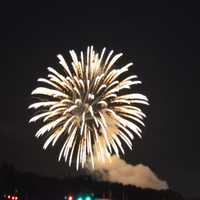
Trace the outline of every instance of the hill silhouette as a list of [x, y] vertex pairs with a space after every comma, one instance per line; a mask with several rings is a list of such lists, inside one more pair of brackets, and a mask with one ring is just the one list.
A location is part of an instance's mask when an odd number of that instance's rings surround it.
[[91, 193], [96, 197], [103, 198], [111, 198], [114, 200], [130, 200], [134, 199], [143, 200], [183, 200], [184, 198], [178, 193], [174, 191], [170, 190], [161, 190], [159, 191], [151, 189], [143, 189], [130, 185], [124, 186], [118, 183], [113, 183], [102, 181], [97, 181], [90, 176], [83, 175], [78, 177], [65, 177], [61, 179], [59, 178], [46, 177], [31, 173], [27, 172], [23, 173], [17, 170], [11, 165], [7, 164], [3, 164], [0, 168], [0, 181], [1, 195], [6, 194], [12, 194], [16, 193], [24, 200], [35, 200], [33, 199], [42, 200], [42, 199], [51, 200], [64, 199], [64, 195], [68, 194]]

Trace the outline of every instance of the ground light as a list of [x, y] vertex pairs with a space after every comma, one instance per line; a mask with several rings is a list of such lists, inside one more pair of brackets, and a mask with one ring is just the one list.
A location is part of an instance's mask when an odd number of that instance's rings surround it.
[[9, 200], [18, 200], [20, 198], [17, 196], [7, 195], [5, 194], [3, 195], [4, 199]]
[[86, 196], [85, 200], [91, 200], [91, 197], [90, 196]]
[[70, 194], [68, 197], [68, 200], [73, 200], [73, 198]]
[[92, 196], [84, 194], [79, 196], [74, 200], [92, 200], [93, 199]]

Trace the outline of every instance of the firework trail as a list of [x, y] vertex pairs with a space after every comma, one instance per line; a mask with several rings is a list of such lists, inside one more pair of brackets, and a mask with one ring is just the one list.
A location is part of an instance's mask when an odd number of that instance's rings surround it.
[[39, 101], [32, 104], [28, 107], [38, 110], [35, 116], [31, 118], [29, 122], [35, 122], [41, 119], [44, 124], [37, 132], [35, 136], [38, 138], [46, 133], [49, 137], [45, 142], [43, 148], [46, 149], [50, 143], [54, 146], [58, 139], [62, 137], [64, 142], [59, 155], [59, 161], [63, 156], [71, 167], [73, 157], [76, 156], [76, 168], [79, 169], [79, 165], [84, 166], [88, 157], [90, 158], [93, 168], [94, 166], [94, 152], [98, 159], [103, 161], [108, 158], [113, 154], [120, 155], [119, 151], [124, 154], [124, 150], [122, 146], [122, 140], [132, 151], [132, 141], [134, 137], [133, 132], [141, 138], [141, 130], [138, 124], [144, 126], [143, 119], [145, 115], [140, 108], [137, 107], [138, 104], [144, 104], [148, 105], [148, 101], [147, 97], [141, 94], [135, 93], [120, 94], [120, 91], [130, 89], [132, 85], [141, 84], [136, 75], [129, 76], [122, 80], [119, 80], [120, 75], [128, 71], [128, 68], [134, 64], [130, 63], [118, 69], [112, 69], [116, 62], [123, 54], [121, 53], [113, 56], [113, 50], [105, 57], [105, 48], [101, 51], [100, 55], [94, 51], [93, 46], [87, 48], [86, 57], [81, 51], [79, 60], [74, 50], [69, 51], [72, 58], [71, 68], [69, 68], [62, 55], [58, 55], [59, 62], [64, 69], [65, 74], [61, 74], [51, 67], [48, 67], [49, 74], [47, 79], [39, 77], [38, 81], [46, 85], [45, 87], [39, 87], [32, 91], [32, 95], [39, 97]]

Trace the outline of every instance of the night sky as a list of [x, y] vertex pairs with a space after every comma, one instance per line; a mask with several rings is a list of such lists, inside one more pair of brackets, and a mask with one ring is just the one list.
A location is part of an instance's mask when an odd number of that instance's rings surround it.
[[56, 3], [42, 3], [16, 1], [1, 4], [0, 17], [0, 56], [1, 86], [0, 130], [0, 165], [4, 162], [11, 163], [19, 170], [35, 172], [43, 175], [54, 176], [62, 176], [75, 173], [73, 169], [69, 169], [67, 164], [57, 162], [59, 147], [50, 148], [45, 153], [42, 148], [45, 137], [38, 140], [34, 137], [35, 132], [38, 127], [34, 124], [29, 125], [28, 121], [34, 112], [27, 110], [28, 105], [32, 103], [31, 91], [38, 85], [36, 81], [38, 77], [46, 77], [47, 73], [46, 67], [51, 66], [61, 70], [56, 55], [61, 53], [65, 58], [69, 58], [68, 53], [69, 49], [75, 49], [77, 53], [85, 49], [89, 45], [94, 45], [95, 49], [100, 51], [104, 46], [110, 50], [114, 49], [116, 53], [123, 52], [123, 63], [134, 62], [131, 73], [137, 74], [144, 84], [135, 90], [145, 94], [149, 98], [151, 106], [143, 108], [147, 115], [146, 126], [143, 130], [143, 140], [135, 139], [133, 152], [127, 151], [125, 159], [132, 164], [142, 163], [147, 165], [161, 178], [167, 181], [171, 188], [187, 196], [200, 196], [199, 184], [200, 176], [200, 156], [199, 111], [198, 107], [199, 101], [199, 75], [200, 59], [199, 54], [200, 44], [199, 7], [191, 1], [162, 1], [158, 2], [144, 1], [129, 3], [122, 1], [120, 3], [96, 1], [90, 4], [81, 4], [74, 2], [62, 4]]

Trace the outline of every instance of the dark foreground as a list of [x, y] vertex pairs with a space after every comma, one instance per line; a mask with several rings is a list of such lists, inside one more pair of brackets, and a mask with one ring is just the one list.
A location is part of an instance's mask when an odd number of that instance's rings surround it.
[[[97, 181], [88, 176], [74, 177], [68, 177], [61, 179], [55, 178], [43, 177], [30, 173], [21, 173], [9, 165], [5, 165], [0, 168], [0, 185], [1, 195], [0, 199], [8, 199], [8, 195], [11, 195], [15, 196], [15, 200], [61, 200], [67, 199], [67, 196], [72, 195], [73, 199], [68, 200], [74, 200], [78, 199], [78, 195], [90, 194], [93, 199], [101, 198], [105, 198], [115, 200], [179, 200], [185, 200], [179, 193], [171, 190], [164, 190], [158, 191], [150, 189], [143, 189], [135, 187], [130, 185], [126, 186], [116, 183], [112, 183], [100, 181]], [[10, 196], [10, 200], [12, 200], [11, 196]]]

